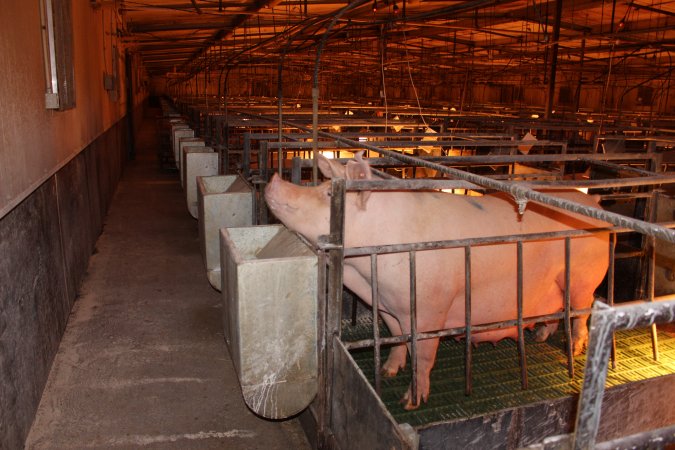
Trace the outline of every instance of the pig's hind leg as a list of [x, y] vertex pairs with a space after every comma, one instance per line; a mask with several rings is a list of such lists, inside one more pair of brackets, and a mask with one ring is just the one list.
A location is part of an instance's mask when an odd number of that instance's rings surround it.
[[[344, 279], [345, 285], [364, 301], [372, 307], [372, 291], [369, 279], [363, 276], [352, 266], [345, 264], [344, 269]], [[405, 368], [406, 363], [407, 351], [405, 344], [392, 346], [387, 360], [380, 369], [381, 374], [386, 377], [392, 377], [396, 376], [399, 370]], [[380, 309], [379, 313], [393, 336], [398, 336], [402, 334], [400, 325], [397, 319], [392, 315]]]
[[[396, 376], [399, 370], [405, 368], [407, 353], [407, 348], [405, 344], [400, 344], [391, 347], [389, 355], [386, 362], [382, 366], [380, 373], [386, 377], [392, 377]], [[402, 333], [400, 325], [397, 319], [393, 316], [381, 310], [380, 314], [393, 336], [400, 336]]]

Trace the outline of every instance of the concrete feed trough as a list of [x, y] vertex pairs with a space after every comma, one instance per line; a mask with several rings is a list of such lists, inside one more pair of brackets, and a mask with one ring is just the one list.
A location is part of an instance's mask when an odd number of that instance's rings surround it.
[[221, 243], [223, 316], [226, 340], [238, 375], [245, 403], [256, 413], [269, 419], [283, 419], [298, 413], [307, 407], [316, 396], [318, 377], [317, 350], [317, 293], [318, 259], [315, 253], [293, 233], [281, 225], [221, 229]]
[[219, 228], [236, 227], [244, 227], [253, 225], [253, 188], [239, 175], [222, 175], [224, 176], [197, 177], [197, 187], [200, 243], [209, 281], [216, 290], [221, 290], [221, 269], [219, 235]]
[[199, 176], [213, 176], [218, 174], [218, 154], [214, 152], [211, 147], [198, 146], [194, 147], [190, 146], [183, 147], [182, 173], [183, 179], [182, 179], [185, 191], [187, 207], [189, 212], [193, 218], [198, 218], [198, 209], [197, 187], [196, 178]]
[[177, 167], [179, 168], [179, 172], [181, 187], [185, 188], [184, 181], [184, 151], [186, 147], [203, 147], [207, 145], [204, 140], [200, 138], [196, 137], [185, 137], [179, 139], [178, 149], [178, 154]]
[[194, 137], [194, 130], [189, 128], [185, 128], [181, 125], [175, 128], [172, 128], [172, 143], [174, 159], [175, 164], [178, 169], [180, 164], [179, 155], [179, 147], [180, 139], [188, 137]]

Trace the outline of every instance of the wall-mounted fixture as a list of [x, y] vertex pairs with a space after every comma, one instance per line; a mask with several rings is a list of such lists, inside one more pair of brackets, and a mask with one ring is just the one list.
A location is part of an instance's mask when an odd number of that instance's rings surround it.
[[73, 40], [71, 10], [71, 2], [54, 0], [40, 0], [41, 23], [46, 89], [45, 100], [46, 108], [62, 110], [73, 108], [75, 104], [75, 89], [73, 63]]

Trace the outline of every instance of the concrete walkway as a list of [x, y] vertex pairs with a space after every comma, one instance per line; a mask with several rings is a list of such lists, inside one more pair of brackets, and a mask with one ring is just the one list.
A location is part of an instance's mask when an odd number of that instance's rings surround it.
[[27, 449], [267, 449], [309, 449], [308, 444], [297, 421], [271, 422], [257, 417], [244, 405], [232, 363], [224, 343], [221, 322], [220, 293], [210, 287], [200, 255], [197, 222], [189, 216], [177, 174], [160, 173], [157, 157], [157, 133], [153, 118], [147, 117], [139, 134], [136, 159], [127, 165], [90, 263], [87, 275], [71, 315], [26, 445]]

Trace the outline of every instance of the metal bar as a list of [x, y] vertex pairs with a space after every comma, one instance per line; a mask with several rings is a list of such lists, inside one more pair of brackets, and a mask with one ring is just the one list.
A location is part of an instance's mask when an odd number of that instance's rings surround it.
[[418, 377], [417, 368], [417, 346], [416, 301], [416, 255], [415, 251], [410, 251], [409, 254], [410, 278], [410, 353], [412, 377], [411, 386], [412, 405], [417, 406]]
[[563, 0], [555, 0], [555, 12], [553, 30], [553, 35], [551, 51], [551, 61], [549, 75], [547, 94], [546, 109], [544, 116], [547, 120], [551, 118], [551, 113], [554, 108], [553, 103], [555, 92], [558, 55], [560, 32], [561, 25], [562, 7]]
[[329, 242], [334, 245], [329, 251], [329, 263], [330, 271], [327, 282], [328, 294], [326, 309], [326, 316], [325, 337], [326, 343], [323, 354], [325, 359], [326, 371], [328, 378], [323, 381], [327, 383], [321, 387], [325, 390], [325, 398], [326, 402], [322, 411], [324, 418], [323, 422], [326, 426], [322, 431], [322, 439], [328, 439], [332, 425], [332, 404], [334, 395], [330, 381], [333, 375], [334, 355], [334, 343], [340, 337], [341, 329], [341, 311], [343, 280], [343, 245], [345, 218], [344, 210], [345, 206], [345, 180], [338, 178], [332, 180], [331, 210]]
[[469, 245], [464, 246], [465, 254], [465, 335], [465, 395], [471, 395], [472, 391], [472, 334], [471, 311], [471, 246]]
[[[523, 145], [523, 141], [503, 140], [459, 141], [417, 141], [407, 140], [403, 141], [399, 140], [393, 141], [376, 141], [379, 146], [384, 147], [397, 147], [410, 148], [427, 147], [478, 148], [486, 147], [490, 148], [499, 147], [517, 147]], [[327, 149], [338, 148], [354, 148], [350, 144], [339, 141], [325, 141], [311, 142], [299, 141], [297, 142], [269, 142], [275, 146], [273, 147], [294, 149], [303, 148], [314, 148], [316, 143], [317, 148]], [[540, 140], [542, 141], [536, 141], [532, 144], [528, 141], [528, 145], [534, 145], [541, 147], [565, 147], [566, 143], [558, 141]], [[579, 160], [583, 159], [579, 155], [575, 155], [574, 159]], [[493, 156], [507, 156], [505, 155], [481, 155], [486, 157]], [[446, 158], [459, 158], [453, 156], [445, 157]], [[314, 137], [306, 136], [307, 140]], [[474, 157], [472, 156], [467, 156], [463, 158]], [[511, 156], [520, 156], [518, 155], [508, 155]]]
[[570, 315], [571, 313], [571, 296], [570, 292], [571, 282], [571, 237], [565, 237], [565, 272], [564, 313], [564, 328], [566, 339], [566, 349], [569, 378], [574, 378], [574, 361], [573, 354], [572, 331], [572, 327]]
[[[632, 232], [632, 229], [621, 228], [603, 227], [601, 228], [568, 230], [551, 232], [536, 233], [470, 238], [450, 240], [425, 242], [400, 244], [380, 245], [364, 247], [351, 247], [345, 249], [345, 257], [367, 256], [372, 253], [384, 254], [389, 253], [398, 253], [407, 252], [413, 250], [419, 251], [426, 250], [432, 250], [463, 247], [467, 245], [477, 246], [506, 243], [514, 243], [519, 240], [528, 241], [545, 240], [549, 239], [569, 237], [581, 237], [590, 236], [596, 233], [609, 232], [617, 233]], [[668, 227], [675, 227], [675, 222], [664, 222], [661, 226]]]
[[251, 147], [251, 141], [250, 136], [246, 133], [244, 133], [243, 140], [243, 150], [242, 165], [241, 169], [243, 174], [246, 179], [250, 176]]
[[258, 171], [260, 175], [261, 179], [265, 180], [269, 179], [269, 167], [268, 163], [270, 159], [269, 156], [269, 152], [267, 142], [260, 142], [260, 148], [258, 152]]
[[379, 303], [378, 283], [377, 270], [377, 254], [371, 254], [371, 294], [372, 300], [371, 304], [372, 308], [373, 333], [374, 339], [374, 370], [375, 390], [378, 395], [380, 395], [381, 389], [381, 358], [380, 349], [381, 351], [380, 335], [378, 319]]
[[672, 448], [668, 446], [675, 443], [675, 424], [661, 428], [647, 431], [619, 438], [609, 441], [596, 444], [595, 450], [633, 449], [663, 449]]
[[[650, 236], [649, 241], [649, 249], [648, 253], [649, 257], [648, 283], [647, 288], [648, 298], [646, 299], [650, 302], [654, 302], [654, 287], [656, 263], [655, 238]], [[652, 323], [650, 329], [653, 357], [655, 361], [659, 361], [659, 354], [658, 337], [656, 325]]]
[[[282, 176], [283, 172], [283, 163], [284, 159], [283, 157], [284, 155], [281, 149], [277, 149], [277, 156], [278, 172], [279, 176]], [[264, 142], [261, 142], [261, 146], [262, 144]]]
[[611, 228], [598, 228], [586, 230], [570, 230], [551, 232], [522, 234], [520, 235], [509, 235], [460, 239], [428, 242], [397, 244], [345, 248], [345, 257], [349, 257], [366, 256], [372, 253], [384, 254], [389, 253], [398, 253], [407, 252], [412, 250], [421, 251], [463, 247], [469, 245], [475, 246], [510, 243], [515, 243], [519, 240], [528, 241], [544, 240], [548, 239], [569, 237], [581, 237], [590, 236], [596, 233], [614, 231], [618, 231]]
[[527, 389], [528, 385], [527, 366], [525, 343], [523, 321], [523, 248], [523, 242], [518, 240], [517, 245], [517, 311], [518, 333], [518, 345], [519, 361], [521, 372], [521, 381], [522, 389]]
[[[607, 303], [610, 307], [614, 306], [615, 271], [616, 244], [617, 240], [617, 233], [610, 233], [609, 252], [609, 261], [607, 279]], [[611, 356], [611, 363], [612, 369], [616, 369], [616, 339], [614, 333], [612, 333]]]
[[611, 169], [617, 172], [621, 172], [622, 171], [626, 172], [630, 172], [646, 176], [650, 176], [654, 175], [654, 172], [649, 170], [640, 169], [628, 166], [624, 166], [612, 163], [606, 161], [590, 160], [586, 160], [582, 158], [581, 160], [590, 164]]
[[590, 334], [584, 378], [578, 406], [573, 445], [574, 450], [580, 450], [594, 448], [600, 420], [601, 407], [607, 375], [607, 364], [611, 350], [611, 335], [614, 330], [630, 329], [648, 326], [655, 323], [675, 322], [675, 300], [661, 302], [651, 302], [622, 306], [610, 307], [600, 302], [595, 303], [591, 317]]
[[299, 157], [295, 157], [292, 159], [291, 182], [294, 184], [299, 185], [301, 182], [302, 175], [301, 174], [302, 169], [300, 164], [301, 160]]

